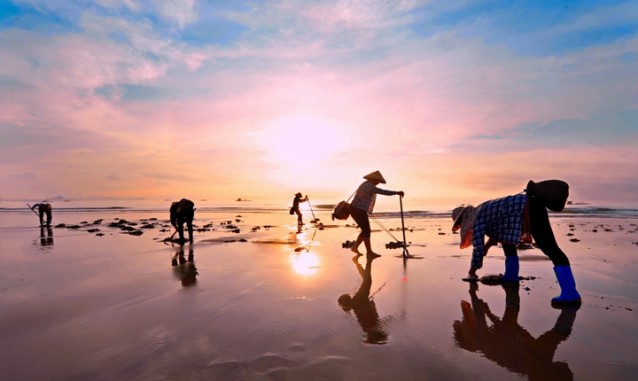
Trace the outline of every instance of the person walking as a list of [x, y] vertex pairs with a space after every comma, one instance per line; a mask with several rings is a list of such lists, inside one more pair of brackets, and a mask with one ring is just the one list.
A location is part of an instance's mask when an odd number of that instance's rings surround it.
[[44, 221], [44, 215], [46, 214], [47, 218], [46, 222], [46, 226], [50, 226], [51, 225], [52, 217], [52, 207], [50, 203], [37, 203], [30, 207], [35, 213], [35, 208], [38, 208], [38, 212], [40, 224], [40, 226], [45, 226]]
[[297, 223], [298, 229], [300, 232], [302, 225], [304, 225], [303, 220], [302, 214], [300, 210], [299, 204], [302, 202], [306, 202], [309, 200], [307, 194], [306, 196], [302, 198], [302, 193], [299, 192], [294, 195], [293, 204], [290, 210], [290, 214], [296, 214], [297, 216]]
[[381, 256], [372, 250], [371, 245], [371, 231], [369, 219], [369, 215], [373, 212], [377, 194], [389, 196], [394, 195], [404, 196], [404, 191], [398, 191], [386, 190], [376, 187], [381, 183], [385, 184], [387, 182], [379, 171], [375, 171], [363, 177], [366, 180], [360, 185], [355, 193], [351, 206], [351, 215], [361, 230], [356, 240], [351, 248], [352, 251], [358, 255], [362, 255], [358, 249], [362, 242], [366, 249], [366, 256]]
[[172, 203], [170, 209], [170, 221], [172, 226], [176, 229], [179, 234], [180, 243], [182, 244], [185, 242], [184, 235], [184, 229], [183, 224], [186, 223], [189, 237], [189, 242], [193, 244], [193, 228], [192, 224], [194, 216], [194, 204], [191, 200], [185, 199], [181, 199], [180, 201]]
[[[547, 180], [539, 183], [529, 182], [524, 193], [487, 201], [476, 207], [470, 205], [457, 207], [452, 212], [453, 226], [452, 231], [460, 231], [461, 240], [460, 249], [473, 246], [472, 258], [467, 280], [474, 281], [479, 280], [475, 272], [483, 266], [483, 258], [491, 246], [501, 243], [505, 256], [505, 274], [501, 277], [502, 282], [519, 282], [519, 262], [517, 254], [517, 245], [521, 243], [531, 243], [533, 239], [545, 255], [549, 257], [553, 264], [556, 277], [561, 288], [561, 294], [551, 300], [553, 304], [581, 304], [581, 297], [577, 290], [569, 259], [557, 244], [549, 220], [547, 208], [557, 212], [563, 210], [568, 197], [568, 184], [559, 180]], [[489, 239], [486, 243], [484, 238], [487, 234]]]

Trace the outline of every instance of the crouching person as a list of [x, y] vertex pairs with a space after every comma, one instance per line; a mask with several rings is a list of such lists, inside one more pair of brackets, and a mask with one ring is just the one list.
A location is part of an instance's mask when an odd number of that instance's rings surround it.
[[52, 207], [50, 203], [38, 203], [30, 207], [34, 212], [37, 207], [38, 211], [39, 218], [40, 224], [40, 226], [45, 226], [44, 221], [44, 216], [46, 213], [46, 226], [50, 226], [51, 225], [52, 217]]
[[186, 223], [189, 237], [189, 242], [193, 244], [193, 228], [192, 224], [194, 216], [194, 204], [191, 200], [185, 199], [181, 199], [180, 201], [172, 203], [170, 209], [170, 220], [171, 224], [177, 231], [179, 235], [180, 243], [185, 243], [183, 223]]
[[[473, 246], [472, 258], [468, 280], [479, 280], [476, 271], [482, 267], [483, 259], [490, 247], [500, 242], [505, 255], [505, 274], [501, 277], [501, 282], [519, 282], [519, 264], [516, 247], [520, 243], [531, 243], [533, 239], [544, 254], [548, 256], [554, 265], [554, 271], [561, 289], [561, 294], [551, 300], [553, 304], [581, 304], [581, 297], [577, 290], [569, 260], [557, 243], [550, 224], [547, 209], [563, 211], [569, 193], [567, 183], [559, 180], [548, 180], [537, 183], [529, 182], [524, 193], [487, 201], [476, 207], [470, 205], [455, 208], [452, 213], [454, 231], [460, 230], [461, 240], [460, 249]], [[489, 239], [486, 243], [484, 238], [487, 234]]]

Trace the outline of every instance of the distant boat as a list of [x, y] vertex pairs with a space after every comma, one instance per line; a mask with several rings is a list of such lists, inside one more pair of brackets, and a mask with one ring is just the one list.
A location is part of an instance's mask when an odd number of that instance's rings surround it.
[[243, 202], [252, 201], [248, 199], [247, 199], [237, 198], [236, 201], [239, 202]]

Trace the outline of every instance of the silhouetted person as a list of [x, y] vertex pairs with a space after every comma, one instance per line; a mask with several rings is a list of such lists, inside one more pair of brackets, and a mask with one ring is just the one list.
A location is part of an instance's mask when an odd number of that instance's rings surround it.
[[197, 282], [197, 278], [198, 273], [194, 261], [194, 251], [192, 247], [189, 247], [188, 259], [184, 255], [184, 250], [183, 246], [179, 246], [179, 248], [171, 260], [171, 264], [173, 268], [174, 274], [181, 282], [183, 287], [189, 287], [194, 286]]
[[40, 225], [44, 227], [44, 215], [46, 214], [47, 219], [46, 222], [46, 226], [50, 226], [52, 219], [52, 208], [51, 204], [47, 203], [38, 203], [31, 206], [31, 208], [34, 212], [36, 207], [37, 208], [39, 217]]
[[[519, 263], [517, 253], [517, 245], [521, 243], [531, 243], [533, 239], [545, 255], [549, 257], [553, 264], [556, 277], [561, 288], [561, 294], [552, 299], [552, 304], [581, 304], [581, 297], [577, 290], [569, 260], [557, 243], [550, 224], [547, 209], [562, 211], [568, 198], [568, 184], [559, 180], [548, 180], [537, 183], [530, 181], [527, 185], [526, 192], [484, 202], [477, 207], [470, 206], [459, 206], [452, 211], [453, 231], [460, 230], [461, 240], [460, 249], [473, 245], [471, 266], [468, 273], [470, 281], [478, 279], [476, 271], [482, 267], [484, 257], [491, 246], [501, 242], [505, 256], [505, 272], [501, 281], [519, 283]], [[486, 234], [489, 238], [487, 243], [483, 242]]]
[[351, 215], [361, 230], [351, 250], [360, 256], [361, 254], [358, 250], [361, 243], [364, 243], [368, 256], [379, 256], [379, 254], [373, 252], [371, 246], [371, 229], [368, 215], [373, 212], [377, 194], [388, 195], [395, 195], [404, 196], [404, 191], [396, 191], [386, 190], [376, 187], [381, 183], [385, 184], [386, 182], [379, 170], [362, 177], [367, 180], [361, 184], [355, 193], [351, 206]]
[[170, 208], [170, 220], [171, 224], [177, 231], [179, 235], [180, 243], [185, 243], [183, 223], [186, 223], [189, 237], [189, 242], [193, 244], [193, 228], [192, 224], [194, 216], [194, 203], [187, 199], [182, 199], [177, 202], [173, 202]]
[[299, 205], [301, 202], [308, 202], [308, 198], [307, 194], [306, 196], [302, 198], [302, 194], [299, 192], [295, 194], [295, 195], [292, 206], [290, 210], [290, 214], [296, 214], [297, 216], [297, 221], [298, 229], [301, 230], [301, 226], [303, 225], [303, 221], [302, 214], [300, 210]]
[[[49, 226], [41, 226], [40, 229], [40, 244], [43, 246], [47, 246], [52, 245], [54, 244], [53, 235], [53, 231], [51, 227]], [[46, 235], [45, 237], [45, 233], [46, 231]]]
[[520, 309], [519, 298], [519, 284], [504, 285], [506, 296], [506, 304], [503, 316], [501, 320], [491, 312], [487, 303], [477, 297], [476, 290], [479, 286], [475, 283], [470, 283], [470, 290], [471, 304], [466, 301], [461, 301], [463, 317], [462, 321], [455, 321], [453, 325], [455, 341], [458, 347], [474, 352], [482, 353], [486, 358], [511, 371], [529, 377], [529, 381], [573, 380], [573, 373], [565, 362], [554, 362], [553, 358], [559, 344], [564, 341], [570, 336], [579, 306], [564, 306], [561, 311], [553, 327], [545, 333], [535, 338], [525, 329], [518, 324], [517, 320]]
[[355, 264], [358, 272], [362, 278], [362, 282], [359, 288], [354, 295], [344, 294], [338, 298], [338, 303], [343, 310], [347, 312], [353, 310], [362, 329], [365, 333], [366, 337], [365, 342], [372, 344], [386, 344], [388, 335], [384, 330], [378, 314], [374, 300], [370, 297], [370, 291], [372, 283], [371, 270], [372, 261], [377, 257], [368, 256], [365, 269], [358, 263], [358, 256], [352, 259]]

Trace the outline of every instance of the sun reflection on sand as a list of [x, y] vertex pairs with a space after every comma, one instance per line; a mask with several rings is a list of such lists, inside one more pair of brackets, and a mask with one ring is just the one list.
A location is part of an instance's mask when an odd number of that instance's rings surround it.
[[309, 251], [304, 251], [302, 252], [297, 252], [293, 253], [289, 256], [289, 260], [293, 270], [297, 274], [306, 277], [310, 277], [314, 275], [318, 272], [320, 263], [320, 258], [316, 253]]

